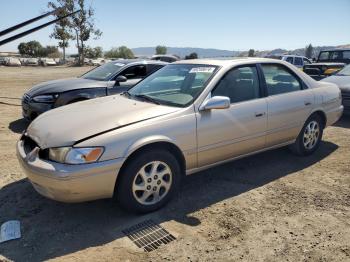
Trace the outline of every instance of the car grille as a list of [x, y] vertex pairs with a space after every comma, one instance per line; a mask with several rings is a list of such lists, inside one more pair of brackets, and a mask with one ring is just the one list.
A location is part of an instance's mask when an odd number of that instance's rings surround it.
[[30, 102], [31, 98], [28, 94], [24, 94], [22, 98], [22, 102], [26, 104], [28, 104]]
[[[21, 139], [23, 142], [23, 147], [26, 155], [33, 151], [36, 147], [38, 147], [40, 148], [36, 142], [28, 136], [27, 136], [24, 134]], [[39, 158], [41, 159], [48, 160], [49, 158], [49, 149], [40, 149], [39, 152]]]
[[29, 137], [25, 135], [24, 134], [22, 138], [24, 150], [26, 154], [29, 154], [34, 148], [38, 147], [37, 143], [32, 139]]

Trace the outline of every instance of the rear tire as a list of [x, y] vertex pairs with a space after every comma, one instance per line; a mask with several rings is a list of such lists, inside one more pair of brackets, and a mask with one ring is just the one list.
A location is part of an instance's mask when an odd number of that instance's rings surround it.
[[146, 213], [154, 211], [165, 205], [173, 196], [178, 190], [181, 180], [181, 171], [180, 166], [176, 158], [168, 151], [158, 149], [150, 152], [144, 151], [133, 157], [119, 175], [115, 188], [115, 195], [122, 208], [135, 213]]
[[296, 140], [295, 143], [290, 146], [290, 150], [297, 155], [302, 156], [310, 155], [317, 150], [322, 139], [324, 125], [321, 117], [315, 114], [309, 117], [305, 123]]

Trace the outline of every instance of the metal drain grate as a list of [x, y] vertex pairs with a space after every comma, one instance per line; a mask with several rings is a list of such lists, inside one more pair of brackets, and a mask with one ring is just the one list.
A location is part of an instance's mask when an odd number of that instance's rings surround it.
[[147, 220], [122, 231], [126, 236], [130, 238], [139, 248], [143, 248], [147, 252], [153, 251], [163, 244], [165, 245], [176, 239], [173, 235], [172, 235], [165, 229], [159, 225], [155, 224], [152, 220]]

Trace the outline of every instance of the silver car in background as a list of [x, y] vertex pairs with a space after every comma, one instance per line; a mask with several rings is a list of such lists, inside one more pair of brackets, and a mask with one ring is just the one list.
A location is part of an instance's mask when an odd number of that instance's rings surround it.
[[168, 202], [177, 190], [184, 175], [188, 175], [213, 166], [249, 155], [271, 149], [289, 145], [295, 153], [302, 156], [311, 154], [319, 147], [324, 127], [331, 125], [339, 119], [343, 110], [339, 88], [335, 84], [317, 82], [287, 62], [269, 59], [252, 58], [232, 60], [191, 60], [175, 62], [162, 68], [123, 94], [94, 99], [52, 110], [41, 115], [32, 122], [17, 144], [18, 159], [32, 184], [39, 193], [49, 198], [66, 202], [76, 202], [104, 198], [116, 197], [122, 207], [135, 212], [148, 212], [156, 210]]
[[327, 82], [336, 84], [340, 89], [342, 94], [342, 103], [344, 107], [344, 115], [350, 115], [350, 65], [347, 65], [346, 67], [329, 77], [325, 78], [320, 81], [325, 82]]

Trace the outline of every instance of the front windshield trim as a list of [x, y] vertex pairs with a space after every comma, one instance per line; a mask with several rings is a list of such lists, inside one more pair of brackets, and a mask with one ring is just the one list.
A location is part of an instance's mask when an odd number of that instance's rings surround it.
[[[174, 103], [170, 101], [162, 100], [156, 98], [152, 96], [150, 97], [160, 103], [158, 104], [161, 105], [172, 106], [174, 107], [185, 108], [195, 103], [195, 102], [198, 98], [204, 91], [207, 87], [208, 85], [217, 73], [222, 67], [222, 66], [210, 64], [200, 64], [184, 63], [186, 62], [182, 63], [170, 64], [162, 68], [166, 68], [167, 66], [180, 65], [189, 65], [195, 67], [213, 67], [215, 68], [213, 72], [203, 85], [201, 91], [193, 97], [191, 101], [187, 103], [182, 105], [183, 104]], [[127, 93], [129, 98], [132, 99], [134, 95], [129, 91], [131, 91], [144, 81], [142, 81], [136, 85], [128, 90]], [[144, 79], [145, 80], [148, 78]]]

